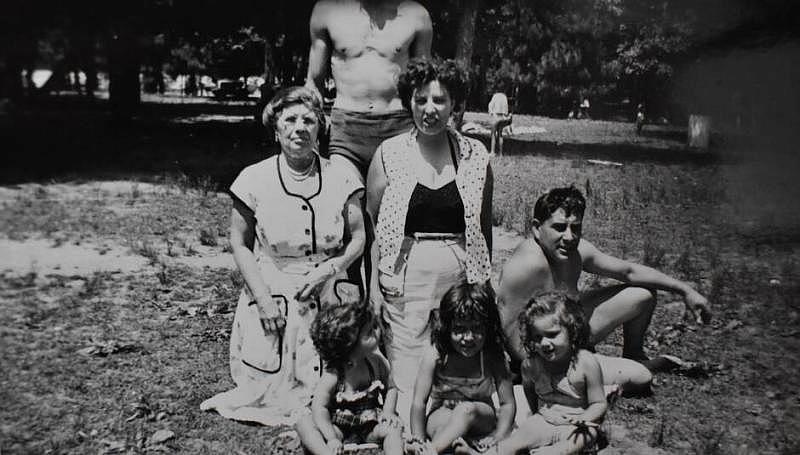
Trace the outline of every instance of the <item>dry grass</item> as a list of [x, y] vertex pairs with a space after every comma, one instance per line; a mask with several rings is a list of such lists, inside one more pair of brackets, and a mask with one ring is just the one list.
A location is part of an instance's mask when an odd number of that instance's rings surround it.
[[[215, 169], [224, 150], [226, 172], [220, 177], [204, 179], [201, 172], [151, 173], [138, 184], [118, 189], [87, 185], [78, 193], [64, 191], [65, 184], [48, 183], [3, 191], [14, 196], [1, 202], [0, 234], [21, 241], [43, 236], [57, 243], [91, 242], [124, 245], [151, 262], [138, 272], [78, 275], [7, 273], [0, 276], [0, 382], [4, 407], [0, 408], [0, 449], [4, 453], [300, 453], [295, 440], [275, 439], [284, 429], [242, 425], [198, 410], [200, 401], [232, 386], [227, 367], [228, 336], [235, 297], [242, 282], [237, 272], [222, 268], [181, 265], [177, 260], [211, 251], [229, 251], [229, 246], [218, 238], [227, 235], [229, 198], [214, 191], [228, 183], [232, 169], [240, 169], [255, 156], [253, 143], [240, 146], [248, 152], [238, 156], [228, 153], [238, 148], [228, 136], [213, 142], [199, 132], [183, 149], [165, 150], [186, 138], [129, 139], [122, 149], [134, 154], [146, 149], [155, 167], [182, 153], [184, 169]], [[589, 195], [584, 234], [605, 251], [631, 260], [657, 262], [663, 270], [688, 279], [710, 298], [716, 318], [709, 327], [682, 324], [676, 297], [662, 294], [647, 348], [720, 367], [707, 379], [659, 375], [654, 398], [620, 400], [608, 419], [613, 446], [606, 453], [624, 452], [621, 440], [649, 441], [665, 453], [797, 453], [800, 449], [797, 359], [800, 316], [797, 246], [800, 241], [795, 174], [756, 164], [666, 165], [627, 163], [621, 167], [597, 166], [580, 159], [502, 157], [495, 160], [494, 223], [523, 233], [531, 227], [530, 210], [536, 197], [551, 186], [575, 184]], [[620, 353], [621, 340], [617, 333], [599, 347], [602, 353]], [[149, 439], [158, 430], [171, 430], [176, 436], [160, 444]], [[496, 255], [495, 271], [505, 258]], [[89, 347], [94, 354], [77, 353]], [[189, 153], [204, 146], [202, 154]]]

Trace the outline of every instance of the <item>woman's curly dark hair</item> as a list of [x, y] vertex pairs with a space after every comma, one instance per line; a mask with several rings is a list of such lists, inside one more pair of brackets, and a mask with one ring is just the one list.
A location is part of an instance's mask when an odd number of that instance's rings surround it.
[[437, 81], [444, 86], [453, 102], [455, 111], [465, 101], [468, 82], [468, 72], [458, 63], [453, 59], [441, 60], [431, 60], [423, 58], [416, 58], [409, 61], [404, 71], [399, 75], [398, 84], [398, 93], [404, 108], [411, 112], [411, 101], [414, 91], [433, 81]]
[[556, 315], [560, 324], [567, 329], [573, 356], [577, 355], [579, 349], [583, 349], [589, 347], [589, 328], [583, 311], [579, 303], [566, 297], [563, 293], [555, 292], [549, 292], [538, 296], [529, 300], [526, 306], [520, 315], [518, 321], [520, 337], [523, 347], [530, 357], [534, 355], [536, 342], [540, 337], [536, 332], [534, 325], [535, 320], [545, 316]]
[[451, 287], [442, 298], [438, 309], [431, 312], [430, 320], [431, 328], [431, 341], [439, 353], [440, 359], [444, 359], [452, 351], [451, 336], [452, 327], [455, 320], [479, 321], [485, 329], [485, 341], [484, 348], [499, 355], [503, 355], [508, 351], [493, 288], [489, 282], [472, 284], [465, 281]]
[[349, 304], [336, 303], [322, 307], [314, 319], [310, 328], [310, 334], [315, 347], [326, 367], [339, 371], [343, 370], [358, 341], [361, 328], [374, 322], [374, 316], [367, 303]]

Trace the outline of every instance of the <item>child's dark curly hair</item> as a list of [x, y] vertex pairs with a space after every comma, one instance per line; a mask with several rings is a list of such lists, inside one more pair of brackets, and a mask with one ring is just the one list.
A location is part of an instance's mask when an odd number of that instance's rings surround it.
[[459, 106], [465, 101], [468, 82], [468, 72], [458, 63], [453, 59], [441, 60], [431, 60], [423, 58], [416, 58], [409, 61], [406, 68], [400, 75], [398, 81], [398, 94], [405, 109], [411, 112], [411, 101], [414, 91], [433, 81], [437, 81], [446, 88], [455, 107]]
[[529, 356], [534, 355], [536, 342], [540, 337], [536, 332], [534, 325], [535, 320], [544, 316], [557, 315], [560, 324], [567, 329], [573, 356], [577, 355], [578, 350], [589, 347], [589, 330], [587, 322], [580, 304], [566, 297], [562, 293], [550, 292], [538, 296], [530, 300], [523, 311], [519, 316], [519, 332], [522, 344]]
[[493, 288], [488, 282], [483, 284], [472, 284], [465, 281], [451, 287], [442, 298], [439, 309], [432, 311], [430, 316], [431, 332], [431, 341], [439, 353], [440, 359], [444, 359], [452, 350], [451, 339], [451, 332], [454, 321], [458, 319], [473, 321], [479, 321], [485, 329], [485, 341], [484, 348], [501, 356], [508, 349], [502, 326]]
[[314, 345], [321, 358], [328, 368], [341, 372], [344, 368], [350, 355], [358, 342], [361, 329], [366, 324], [373, 324], [374, 315], [366, 303], [357, 304], [332, 304], [321, 308], [314, 319], [310, 328], [310, 334]]

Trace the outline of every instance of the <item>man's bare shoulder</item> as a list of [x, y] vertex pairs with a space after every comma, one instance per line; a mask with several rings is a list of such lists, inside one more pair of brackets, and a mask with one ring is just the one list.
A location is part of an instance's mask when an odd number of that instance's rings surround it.
[[314, 5], [309, 22], [312, 29], [326, 29], [328, 24], [332, 19], [331, 15], [336, 7], [336, 1], [332, 0], [319, 0]]
[[542, 249], [534, 239], [525, 239], [516, 247], [511, 256], [505, 264], [504, 269], [509, 266], [516, 268], [526, 268], [532, 271], [542, 268], [548, 267], [547, 259]]
[[419, 3], [415, 1], [411, 0], [401, 2], [399, 8], [403, 13], [421, 20], [430, 22], [430, 17], [429, 13], [425, 7]]
[[516, 289], [520, 292], [522, 288], [527, 289], [538, 286], [541, 279], [549, 274], [549, 266], [546, 258], [542, 250], [536, 242], [532, 239], [526, 239], [516, 247], [510, 258], [505, 263], [502, 268], [500, 279], [500, 286], [502, 290], [509, 290]]

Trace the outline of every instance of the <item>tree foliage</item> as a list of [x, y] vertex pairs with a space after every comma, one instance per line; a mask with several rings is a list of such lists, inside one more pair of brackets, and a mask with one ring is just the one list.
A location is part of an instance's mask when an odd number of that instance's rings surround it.
[[[743, 25], [751, 29], [776, 24], [786, 29], [796, 29], [796, 8], [782, 7], [784, 0], [503, 0], [421, 0], [430, 11], [434, 24], [434, 55], [472, 59], [469, 66], [474, 74], [468, 108], [484, 110], [492, 91], [502, 90], [511, 96], [514, 111], [562, 116], [579, 100], [588, 96], [596, 109], [626, 101], [630, 107], [644, 101], [650, 111], [668, 112], [675, 73], [707, 44]], [[315, 0], [150, 0], [110, 2], [79, 0], [72, 2], [7, 0], [0, 26], [0, 96], [19, 98], [23, 88], [18, 74], [42, 65], [58, 71], [109, 72], [121, 77], [118, 66], [123, 64], [128, 72], [141, 71], [154, 77], [162, 74], [207, 74], [215, 78], [257, 75], [285, 85], [303, 82], [308, 51], [308, 20]], [[138, 90], [132, 77], [125, 90]]]

